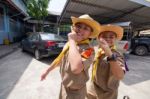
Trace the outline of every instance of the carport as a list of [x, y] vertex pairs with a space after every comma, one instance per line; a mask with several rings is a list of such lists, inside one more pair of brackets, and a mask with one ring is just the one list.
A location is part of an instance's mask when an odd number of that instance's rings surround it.
[[[83, 14], [88, 14], [94, 18], [94, 19], [98, 21], [102, 24], [105, 24], [119, 22], [125, 22], [129, 21], [131, 22], [134, 29], [135, 30], [147, 29], [150, 28], [150, 7], [146, 6], [149, 5], [150, 5], [150, 2], [147, 0], [68, 0], [61, 15], [59, 19], [58, 24], [62, 24], [71, 23], [70, 17], [72, 16], [76, 16], [77, 17]], [[147, 5], [139, 4], [139, 3], [144, 3]], [[132, 1], [137, 1], [139, 2], [137, 3]]]

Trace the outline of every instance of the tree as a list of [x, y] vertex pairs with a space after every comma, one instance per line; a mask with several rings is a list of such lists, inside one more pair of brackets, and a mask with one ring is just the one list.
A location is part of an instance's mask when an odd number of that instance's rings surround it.
[[43, 25], [44, 25], [44, 20], [47, 15], [48, 17], [48, 10], [47, 12], [48, 5], [50, 0], [27, 0], [27, 12], [29, 15], [30, 16], [35, 19], [38, 20], [37, 26], [39, 30], [37, 31], [41, 31], [42, 30], [43, 32], [43, 26], [41, 26], [39, 22], [41, 19], [43, 21]]

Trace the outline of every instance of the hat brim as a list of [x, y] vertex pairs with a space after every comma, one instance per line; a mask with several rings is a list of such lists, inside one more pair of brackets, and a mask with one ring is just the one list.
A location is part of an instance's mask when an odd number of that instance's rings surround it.
[[75, 25], [77, 23], [84, 23], [91, 27], [93, 29], [92, 33], [89, 38], [96, 38], [98, 36], [100, 29], [100, 24], [94, 20], [92, 20], [81, 18], [71, 17], [73, 25]]
[[117, 40], [121, 40], [123, 36], [123, 32], [124, 32], [122, 27], [113, 25], [103, 25], [105, 26], [101, 26], [100, 30], [99, 35], [103, 32], [107, 31], [111, 31], [115, 33], [116, 33], [117, 37]]

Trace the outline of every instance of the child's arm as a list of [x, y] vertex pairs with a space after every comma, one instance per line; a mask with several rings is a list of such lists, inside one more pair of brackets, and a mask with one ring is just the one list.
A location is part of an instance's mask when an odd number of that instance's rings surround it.
[[[60, 59], [58, 62], [58, 59], [56, 63], [56, 58], [50, 65], [48, 69], [41, 75], [41, 81], [44, 80], [49, 73], [51, 71], [57, 67], [61, 65], [59, 65], [60, 63]], [[65, 50], [65, 49], [67, 45], [67, 43], [66, 43], [62, 51]], [[59, 57], [59, 56], [58, 55], [58, 57]]]
[[49, 67], [41, 76], [41, 81], [45, 80], [47, 76], [49, 73], [50, 72], [54, 69], [60, 65], [58, 64], [56, 65], [52, 63]]
[[76, 44], [76, 42], [78, 38], [77, 34], [71, 26], [71, 33], [68, 34], [69, 46], [70, 44], [68, 59], [69, 57], [69, 61], [71, 65], [71, 71], [75, 74], [76, 74], [80, 73], [83, 69], [84, 68], [82, 62], [82, 58], [79, 52], [78, 48]]
[[[123, 63], [119, 62], [118, 58], [116, 61], [109, 61], [110, 67], [113, 74], [116, 78], [116, 79], [120, 80], [123, 79], [124, 75], [124, 70], [123, 70], [121, 65], [123, 65]], [[100, 39], [100, 46], [105, 52], [106, 56], [111, 57], [113, 53], [109, 47], [107, 43], [104, 39]], [[121, 58], [120, 57], [120, 59], [121, 59]], [[123, 61], [123, 60], [122, 59], [122, 61]]]
[[69, 50], [69, 56], [68, 54], [69, 61], [71, 65], [71, 71], [75, 74], [76, 74], [80, 73], [83, 69], [82, 58], [80, 54], [75, 41], [73, 40], [69, 40], [70, 47]]

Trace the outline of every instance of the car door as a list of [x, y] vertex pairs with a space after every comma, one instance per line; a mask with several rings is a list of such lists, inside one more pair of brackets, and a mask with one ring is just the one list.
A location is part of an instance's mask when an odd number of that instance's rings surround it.
[[26, 38], [22, 40], [22, 45], [25, 50], [30, 51], [30, 43], [32, 38], [32, 34], [30, 35]]
[[40, 34], [36, 33], [34, 34], [33, 34], [29, 41], [29, 48], [32, 53], [34, 53], [35, 48], [38, 48], [39, 39], [39, 35]]

